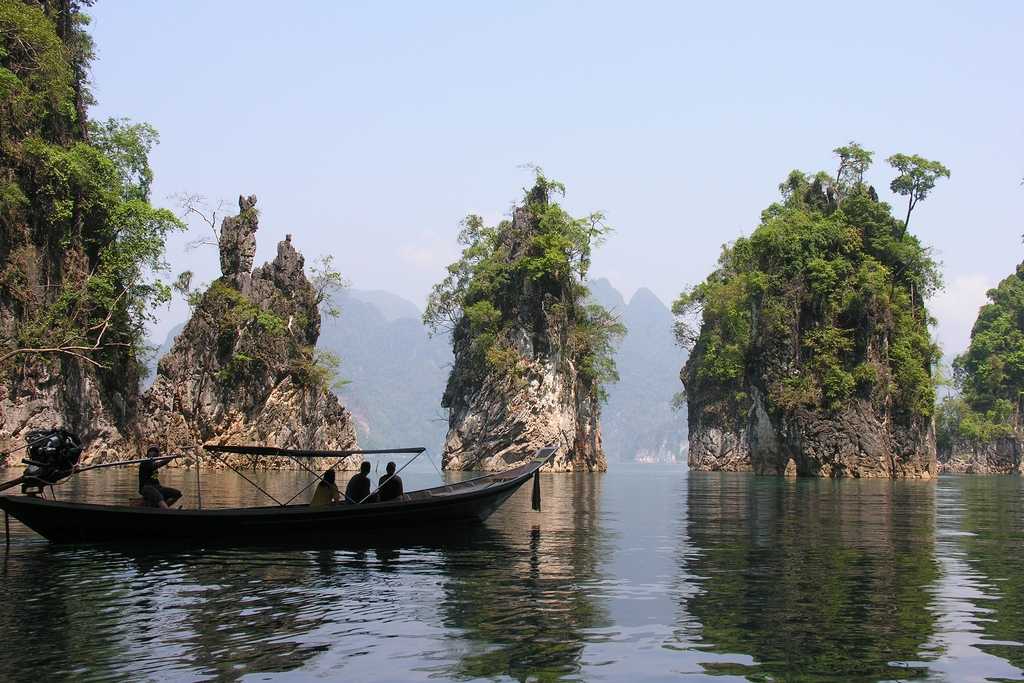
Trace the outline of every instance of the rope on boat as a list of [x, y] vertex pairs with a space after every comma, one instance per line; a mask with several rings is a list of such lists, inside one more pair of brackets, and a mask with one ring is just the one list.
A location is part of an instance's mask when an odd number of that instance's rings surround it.
[[[318, 473], [304, 465], [303, 464], [303, 469], [314, 475], [315, 479], [310, 482], [286, 501], [285, 505], [288, 505], [310, 488], [312, 486], [319, 481], [324, 481], [322, 476]], [[349, 456], [345, 456], [335, 461], [328, 469], [333, 469], [347, 458]], [[333, 486], [337, 491], [337, 485]]]
[[440, 469], [435, 462], [432, 457], [428, 453], [427, 457], [435, 469], [438, 474], [441, 481], [444, 482], [444, 477]]
[[282, 503], [276, 498], [264, 489], [243, 474], [220, 456], [219, 452], [211, 450], [221, 462], [239, 476], [276, 503], [280, 506], [284, 507], [286, 504]]
[[24, 444], [0, 453], [0, 459], [6, 458], [9, 455], [21, 450], [25, 449], [47, 440], [49, 436], [41, 437], [35, 440], [28, 441]]

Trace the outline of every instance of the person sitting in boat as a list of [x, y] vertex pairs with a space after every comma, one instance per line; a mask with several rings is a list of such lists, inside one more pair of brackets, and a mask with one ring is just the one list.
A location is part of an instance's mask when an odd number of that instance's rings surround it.
[[393, 461], [387, 463], [386, 470], [386, 474], [380, 478], [378, 486], [378, 493], [379, 501], [383, 502], [400, 498], [403, 496], [404, 492], [402, 480], [396, 473], [396, 465]]
[[329, 469], [323, 475], [316, 488], [312, 499], [310, 503], [310, 507], [319, 507], [342, 501], [342, 495], [336, 484], [336, 475], [335, 470]]
[[346, 500], [350, 503], [358, 503], [363, 502], [369, 496], [371, 488], [371, 481], [368, 475], [371, 467], [369, 461], [363, 461], [359, 472], [350, 479], [347, 485], [345, 493]]
[[160, 448], [152, 445], [147, 451], [146, 460], [139, 464], [139, 492], [148, 507], [168, 508], [180, 499], [182, 495], [181, 491], [171, 487], [162, 486], [156, 475], [157, 470], [174, 459], [170, 457], [160, 458]]

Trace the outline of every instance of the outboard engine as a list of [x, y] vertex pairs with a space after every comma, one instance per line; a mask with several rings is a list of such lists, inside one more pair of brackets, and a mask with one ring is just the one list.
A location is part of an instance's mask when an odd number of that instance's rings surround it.
[[78, 436], [62, 428], [52, 428], [48, 430], [36, 430], [29, 432], [26, 436], [28, 447], [27, 467], [23, 475], [22, 492], [29, 494], [38, 494], [44, 486], [54, 483], [70, 475], [78, 462], [83, 451], [81, 441]]

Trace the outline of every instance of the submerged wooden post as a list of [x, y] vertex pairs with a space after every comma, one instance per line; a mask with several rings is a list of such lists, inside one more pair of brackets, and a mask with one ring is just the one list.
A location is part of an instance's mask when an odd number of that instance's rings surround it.
[[531, 501], [533, 511], [541, 511], [541, 502], [540, 479], [539, 477], [540, 473], [539, 469], [534, 472], [533, 481], [532, 499]]
[[5, 524], [5, 544], [9, 549], [10, 543], [9, 518], [9, 513], [5, 510], [4, 514]]

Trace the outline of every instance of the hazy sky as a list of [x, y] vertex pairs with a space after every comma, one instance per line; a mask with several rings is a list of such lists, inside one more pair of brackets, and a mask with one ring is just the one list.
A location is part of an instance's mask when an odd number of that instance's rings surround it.
[[[114, 115], [152, 122], [162, 135], [151, 161], [155, 170], [154, 201], [170, 205], [169, 194], [188, 190], [235, 203], [240, 193], [257, 194], [262, 215], [257, 261], [272, 258], [277, 240], [289, 232], [307, 259], [329, 252], [354, 287], [388, 289], [420, 303], [455, 255], [458, 221], [470, 211], [498, 221], [531, 179], [523, 164], [536, 164], [568, 186], [567, 206], [574, 212], [605, 211], [616, 231], [594, 259], [592, 276], [606, 276], [627, 296], [646, 285], [666, 302], [710, 272], [722, 244], [752, 231], [789, 170], [835, 170], [831, 149], [852, 139], [877, 153], [870, 179], [886, 199], [892, 174], [882, 160], [894, 152], [917, 153], [944, 162], [953, 172], [915, 212], [911, 225], [942, 261], [948, 289], [931, 304], [946, 354], [961, 352], [986, 289], [1011, 272], [1024, 253], [1024, 93], [1022, 71], [1023, 2], [779, 3], [631, 3], [139, 2], [102, 0], [91, 10], [98, 55], [93, 72], [97, 117]], [[190, 267], [205, 281], [217, 275], [214, 251], [185, 252], [185, 236], [172, 239], [168, 256], [176, 272]], [[158, 337], [186, 314], [179, 303], [154, 333]]]

